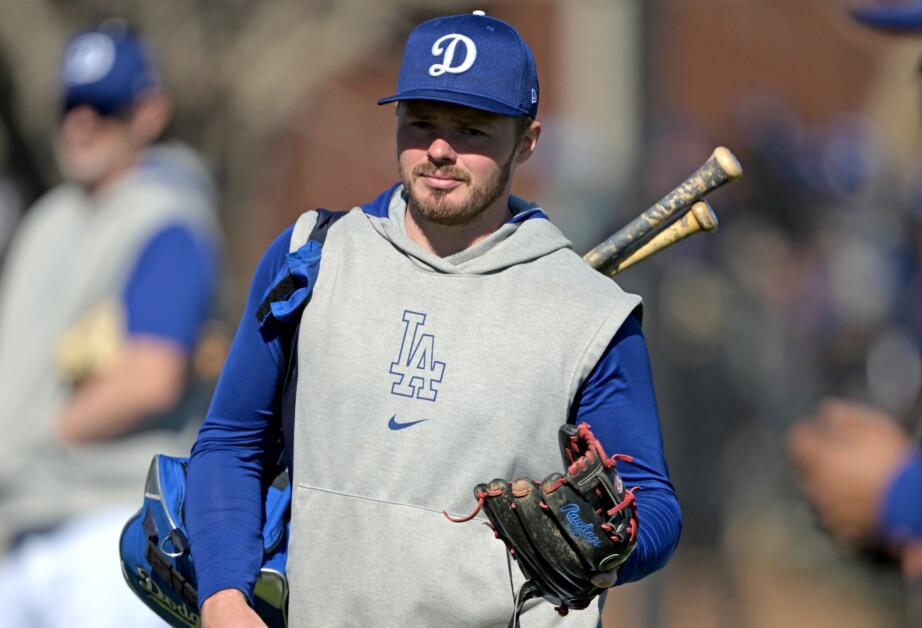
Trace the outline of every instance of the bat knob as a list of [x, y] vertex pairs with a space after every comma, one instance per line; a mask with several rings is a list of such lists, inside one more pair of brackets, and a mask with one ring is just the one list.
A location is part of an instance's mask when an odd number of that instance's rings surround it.
[[716, 215], [707, 201], [703, 199], [691, 205], [690, 212], [698, 224], [701, 230], [707, 232], [712, 232], [716, 230], [718, 226], [718, 220]]
[[743, 172], [742, 168], [739, 162], [730, 150], [725, 147], [721, 146], [716, 148], [712, 155], [726, 174], [729, 181], [737, 180], [742, 176]]

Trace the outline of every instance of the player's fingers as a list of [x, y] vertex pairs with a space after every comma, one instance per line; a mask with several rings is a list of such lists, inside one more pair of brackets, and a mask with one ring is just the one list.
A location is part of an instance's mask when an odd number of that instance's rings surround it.
[[820, 400], [820, 401], [817, 405], [815, 414], [819, 420], [824, 420], [840, 411], [841, 409], [849, 404], [845, 399], [833, 396], [827, 396]]
[[879, 410], [870, 406], [837, 398], [826, 398], [820, 403], [817, 413], [817, 420], [829, 433], [831, 437], [843, 439], [854, 437], [859, 438], [868, 429], [879, 429], [881, 424], [886, 424], [888, 416]]
[[901, 551], [903, 572], [907, 579], [915, 583], [922, 583], [922, 542], [912, 542], [903, 547]]
[[813, 466], [822, 451], [823, 439], [818, 426], [812, 421], [807, 420], [796, 424], [789, 430], [786, 441], [786, 450], [793, 463], [803, 472]]
[[852, 413], [847, 402], [838, 398], [825, 398], [817, 405], [814, 421], [817, 430], [822, 430], [825, 439], [841, 439], [853, 429]]

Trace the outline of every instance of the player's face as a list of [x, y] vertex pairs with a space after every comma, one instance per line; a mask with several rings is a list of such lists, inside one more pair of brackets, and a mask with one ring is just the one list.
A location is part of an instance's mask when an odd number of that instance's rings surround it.
[[505, 212], [512, 174], [516, 165], [527, 159], [534, 146], [530, 143], [523, 152], [523, 143], [516, 119], [462, 106], [432, 101], [404, 101], [398, 107], [397, 143], [399, 172], [411, 205], [426, 219], [444, 226], [468, 225], [487, 211]]
[[132, 134], [130, 122], [124, 119], [100, 114], [88, 106], [77, 106], [64, 114], [55, 136], [54, 148], [59, 169], [65, 178], [90, 188], [100, 186], [111, 176], [132, 160], [136, 153], [137, 146]]

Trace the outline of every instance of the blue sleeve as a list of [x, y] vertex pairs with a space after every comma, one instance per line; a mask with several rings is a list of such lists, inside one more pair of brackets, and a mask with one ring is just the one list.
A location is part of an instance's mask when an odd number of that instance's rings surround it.
[[200, 603], [221, 589], [238, 588], [252, 599], [252, 591], [262, 563], [264, 495], [262, 478], [269, 453], [274, 450], [280, 428], [278, 415], [280, 368], [283, 360], [281, 342], [270, 326], [260, 329], [256, 317], [256, 310], [274, 278], [284, 266], [292, 231], [291, 226], [271, 245], [255, 271], [247, 304], [220, 377], [208, 412], [190, 456], [187, 484], [186, 519], [192, 556], [196, 567]]
[[882, 528], [887, 538], [899, 544], [912, 540], [922, 540], [922, 451], [917, 450], [902, 468], [895, 478], [886, 494], [882, 516]]
[[124, 287], [122, 297], [126, 313], [128, 335], [151, 335], [174, 341], [190, 352], [194, 348], [202, 324], [209, 314], [218, 281], [219, 266], [216, 245], [203, 234], [194, 232], [188, 226], [176, 224], [166, 227], [152, 238], [141, 252]]
[[599, 362], [588, 377], [574, 403], [575, 423], [588, 422], [608, 455], [623, 453], [633, 457], [633, 462], [619, 461], [617, 467], [627, 487], [637, 487], [635, 492], [639, 529], [638, 543], [631, 557], [620, 568], [618, 585], [638, 580], [665, 566], [675, 550], [681, 533], [682, 515], [675, 492], [668, 475], [648, 353], [639, 321], [630, 315], [612, 340]]

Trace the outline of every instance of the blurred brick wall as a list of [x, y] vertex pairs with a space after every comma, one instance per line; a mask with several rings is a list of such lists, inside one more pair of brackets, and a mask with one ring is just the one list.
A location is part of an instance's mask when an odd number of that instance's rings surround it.
[[650, 108], [659, 111], [681, 108], [691, 113], [715, 136], [733, 139], [734, 123], [741, 98], [756, 89], [781, 94], [806, 123], [822, 121], [844, 109], [864, 108], [867, 93], [884, 54], [893, 44], [892, 38], [883, 37], [852, 22], [845, 12], [846, 3], [841, 0], [654, 0], [649, 3], [650, 29], [648, 70]]

